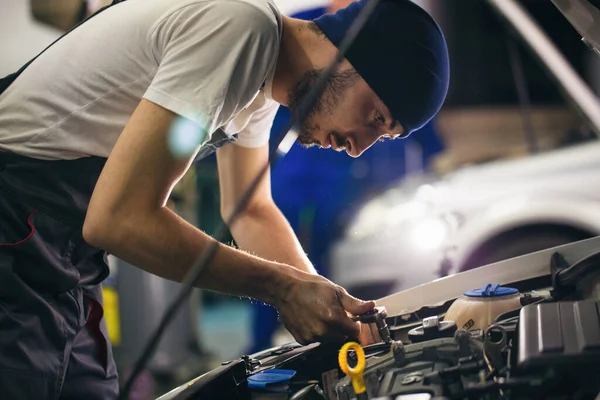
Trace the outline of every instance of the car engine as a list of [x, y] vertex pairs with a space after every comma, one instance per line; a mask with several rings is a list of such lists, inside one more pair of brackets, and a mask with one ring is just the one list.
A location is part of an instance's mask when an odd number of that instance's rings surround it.
[[[558, 251], [551, 256], [549, 274], [503, 286], [490, 284], [440, 304], [424, 306], [412, 313], [387, 317], [385, 309], [379, 308], [360, 320], [371, 322], [370, 328], [379, 342], [362, 347], [364, 354], [364, 369], [361, 373], [365, 391], [357, 394], [351, 377], [343, 373], [338, 360], [341, 344], [313, 344], [304, 346], [294, 343], [233, 360], [160, 398], [162, 399], [288, 399], [351, 400], [355, 399], [402, 400], [441, 399], [598, 399], [600, 391], [600, 251], [586, 256], [570, 266]], [[262, 378], [283, 371], [288, 377], [270, 387]], [[358, 364], [358, 351], [349, 350], [346, 362], [352, 366]]]

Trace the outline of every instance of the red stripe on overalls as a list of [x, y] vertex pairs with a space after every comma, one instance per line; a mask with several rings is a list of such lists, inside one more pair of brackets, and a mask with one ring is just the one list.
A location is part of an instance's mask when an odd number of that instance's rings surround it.
[[33, 235], [35, 231], [35, 227], [33, 225], [31, 221], [33, 217], [38, 211], [37, 209], [32, 212], [28, 218], [27, 223], [28, 224], [30, 228], [30, 232], [27, 237], [15, 243], [0, 243], [0, 247], [5, 247], [16, 246], [24, 243], [28, 241]]
[[93, 299], [88, 297], [85, 297], [90, 307], [90, 313], [86, 322], [86, 326], [92, 335], [96, 343], [97, 357], [106, 372], [108, 360], [108, 356], [106, 339], [100, 328], [100, 324], [103, 317], [103, 309], [100, 303]]

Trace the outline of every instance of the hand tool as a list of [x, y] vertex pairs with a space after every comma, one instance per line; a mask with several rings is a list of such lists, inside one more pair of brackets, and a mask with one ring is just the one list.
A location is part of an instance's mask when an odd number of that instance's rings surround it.
[[385, 307], [377, 306], [373, 310], [366, 313], [355, 316], [352, 318], [354, 321], [358, 321], [365, 324], [375, 324], [380, 337], [383, 342], [387, 343], [391, 343], [392, 340], [389, 328], [386, 322], [387, 312]]

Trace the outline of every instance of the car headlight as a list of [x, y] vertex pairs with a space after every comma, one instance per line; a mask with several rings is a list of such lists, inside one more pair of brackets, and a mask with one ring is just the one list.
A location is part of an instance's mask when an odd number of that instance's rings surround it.
[[449, 232], [449, 226], [443, 219], [431, 217], [427, 218], [417, 222], [409, 230], [407, 239], [411, 241], [412, 245], [421, 250], [432, 250], [441, 247], [448, 236]]

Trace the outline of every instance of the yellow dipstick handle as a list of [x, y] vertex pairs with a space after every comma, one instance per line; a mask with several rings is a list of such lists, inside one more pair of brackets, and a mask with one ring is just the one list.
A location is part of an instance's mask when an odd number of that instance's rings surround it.
[[[344, 344], [339, 353], [338, 359], [341, 370], [347, 375], [349, 376], [352, 382], [355, 393], [358, 395], [366, 392], [366, 387], [364, 382], [365, 356], [363, 348], [357, 342], [349, 342]], [[357, 363], [355, 367], [351, 368], [348, 363], [348, 351], [352, 349], [355, 351], [357, 356]]]

